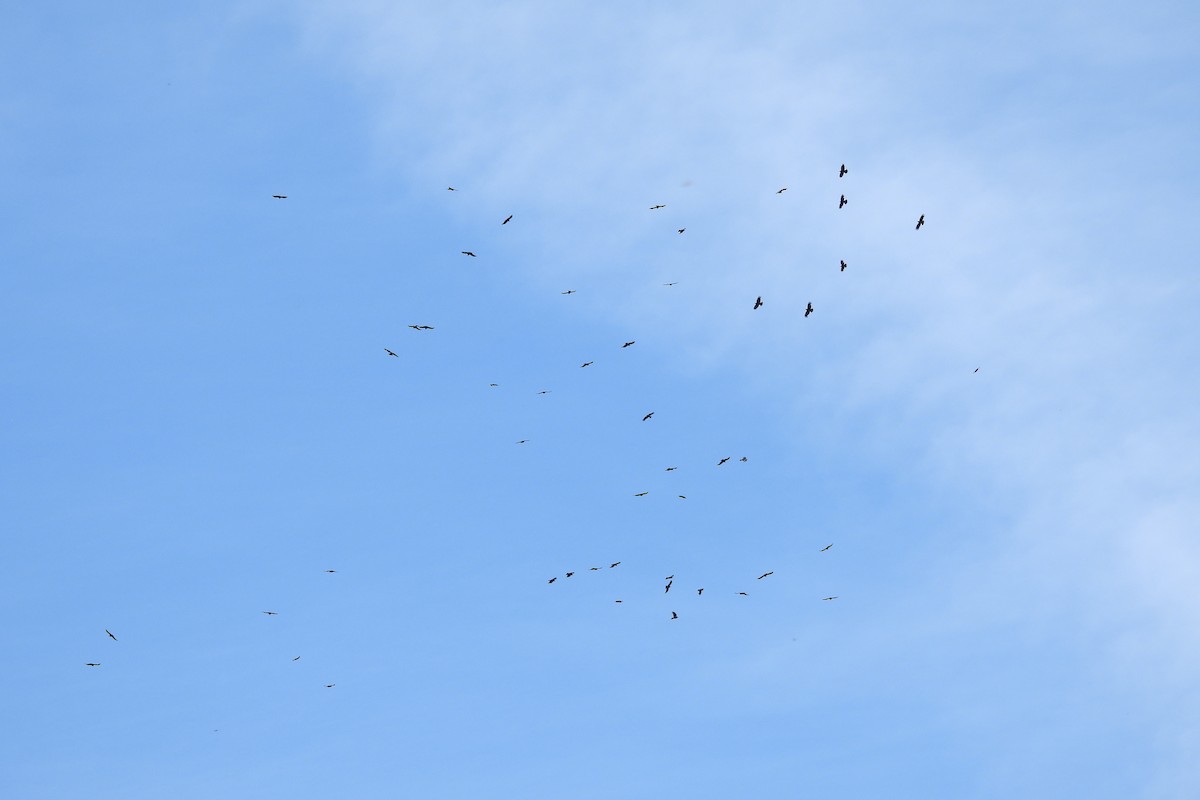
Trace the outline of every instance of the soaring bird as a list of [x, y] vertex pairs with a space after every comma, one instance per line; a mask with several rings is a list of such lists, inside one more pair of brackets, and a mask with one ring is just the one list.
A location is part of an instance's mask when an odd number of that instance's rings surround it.
[[331, 569], [327, 569], [322, 572], [333, 574], [331, 573], [336, 573], [336, 570]]
[[810, 301], [807, 305], [804, 315], [806, 318], [815, 311], [811, 302]]
[[112, 639], [117, 642], [117, 637], [111, 633], [108, 629], [105, 629], [105, 633]]
[[591, 566], [590, 571], [598, 571], [602, 568], [600, 567], [592, 567]]
[[924, 215], [922, 214], [917, 222], [915, 230], [919, 230], [925, 222]]
[[576, 290], [565, 290], [567, 291], [560, 292], [560, 294], [565, 295], [576, 293]]
[[783, 187], [777, 191], [777, 194], [781, 194], [787, 190], [787, 187]]
[[262, 613], [266, 615], [278, 615], [278, 612], [270, 611], [263, 611]]
[[697, 591], [698, 596], [702, 596], [702, 594], [704, 590], [703, 588], [698, 588]]
[[614, 568], [622, 563], [623, 562], [618, 561], [611, 564], [610, 563], [610, 568]]
[[840, 260], [840, 271], [845, 271], [848, 265], [847, 264], [844, 260]]
[[550, 393], [550, 390], [543, 390], [536, 393], [539, 395], [544, 395]]
[[773, 574], [773, 570], [763, 574], [759, 576], [758, 576], [757, 580], [760, 580]]
[[673, 620], [678, 619], [678, 614], [672, 610], [671, 615], [672, 613], [671, 619]]
[[573, 576], [576, 573], [572, 572], [566, 572], [565, 575], [565, 577], [569, 578]]
[[974, 371], [976, 374], [979, 370], [979, 368], [976, 368]]
[[633, 496], [637, 497], [642, 497], [648, 495], [648, 491], [643, 491], [645, 492], [638, 493]]
[[731, 459], [729, 458], [731, 457], [726, 457], [722, 459], [718, 462], [718, 466], [722, 465]]
[[660, 204], [650, 207], [650, 210], [656, 210], [665, 207], [665, 204]]
[[831, 543], [820, 550], [819, 552], [824, 552], [832, 548], [833, 544]]
[[678, 468], [673, 466], [665, 469], [665, 471], [674, 471], [678, 469]]
[[626, 348], [636, 343], [636, 340], [632, 341], [625, 342], [622, 346], [622, 348]]
[[828, 597], [822, 598], [822, 599], [827, 601], [831, 600], [838, 599], [838, 596], [830, 596]]
[[677, 284], [679, 282], [672, 282], [663, 284], [665, 286], [673, 286]]
[[273, 195], [274, 200], [275, 199], [287, 199], [287, 196], [281, 195]]
[[476, 254], [471, 251], [459, 251], [463, 254], [472, 257], [476, 257]]
[[668, 581], [666, 585], [665, 586], [664, 593], [668, 593], [670, 589], [673, 584], [673, 581]]
[[677, 233], [682, 234], [686, 229], [684, 228], [680, 228], [682, 229], [677, 229]]
[[595, 362], [591, 361], [588, 361], [581, 365], [581, 368], [589, 366], [593, 364]]
[[325, 688], [332, 688], [337, 685], [335, 684], [329, 684], [325, 685]]
[[843, 193], [840, 197], [838, 209], [839, 209], [846, 205], [848, 201]]
[[453, 187], [448, 187], [447, 190], [450, 191], [455, 191], [457, 190]]
[[744, 463], [748, 461], [748, 458], [744, 456], [740, 458], [739, 461]]
[[738, 592], [738, 595], [741, 596], [748, 596], [748, 593], [744, 592]]
[[682, 495], [681, 495], [676, 496], [680, 499], [687, 499], [686, 496]]
[[848, 169], [846, 167], [844, 163], [843, 163], [840, 168], [839, 174], [839, 178], [843, 176], [848, 173]]
[[524, 439], [523, 439], [516, 442], [518, 444], [523, 444], [530, 440]]
[[94, 662], [85, 663], [85, 666], [92, 667], [97, 667], [101, 665], [100, 663]]
[[388, 356], [394, 357], [398, 357], [397, 354], [390, 350], [391, 349], [384, 348]]
[[648, 420], [653, 417], [654, 413], [655, 412], [648, 412], [642, 419], [643, 422]]
[[293, 662], [300, 660], [301, 656], [297, 656], [292, 659]]
[[548, 580], [548, 584], [552, 584], [553, 583], [557, 580], [557, 576], [555, 576]]
[[756, 310], [763, 305], [763, 302], [761, 296], [758, 296], [752, 310]]
[[673, 579], [674, 577], [674, 575], [670, 575], [672, 576], [667, 576], [663, 579], [669, 581]]
[[500, 224], [504, 225], [508, 223], [513, 217], [513, 215], [510, 215]]
[[499, 387], [499, 384], [494, 383], [490, 383], [489, 386], [495, 388], [495, 387]]

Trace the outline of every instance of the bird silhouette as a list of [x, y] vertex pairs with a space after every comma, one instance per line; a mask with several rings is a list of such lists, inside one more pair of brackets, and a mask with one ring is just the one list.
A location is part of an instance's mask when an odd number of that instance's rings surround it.
[[726, 458], [722, 458], [718, 463], [718, 467], [730, 460], [730, 457], [724, 457]]
[[684, 228], [680, 228], [682, 229], [677, 229], [677, 233], [682, 234], [686, 229]]
[[591, 361], [588, 361], [581, 365], [581, 368], [589, 366], [593, 364], [595, 362]]
[[394, 357], [398, 357], [396, 353], [390, 350], [391, 349], [384, 348], [386, 353], [388, 354], [388, 356]]
[[848, 201], [844, 194], [840, 196], [839, 204], [838, 208], [841, 208], [848, 203]]
[[643, 422], [648, 420], [654, 416], [654, 412], [648, 412], [642, 419]]
[[592, 567], [591, 566], [590, 571], [598, 571], [603, 568], [599, 567]]
[[740, 458], [739, 461], [744, 463], [748, 461], [748, 458], [744, 456]]
[[618, 561], [611, 564], [610, 563], [610, 568], [614, 568], [622, 563], [623, 562]]
[[333, 574], [331, 573], [336, 573], [336, 570], [331, 569], [327, 569], [322, 572]]
[[499, 387], [499, 384], [493, 383], [491, 383], [490, 382], [489, 387]]
[[840, 271], [845, 271], [848, 265], [847, 264], [844, 260], [840, 260]]
[[270, 611], [263, 611], [262, 613], [266, 615], [278, 615], [278, 612]]
[[671, 619], [674, 620], [678, 619], [678, 614], [672, 610], [671, 615]]
[[297, 656], [292, 659], [293, 662], [300, 660], [301, 656]]
[[509, 215], [501, 224], [504, 225], [508, 223], [513, 217], [513, 215]]
[[273, 195], [272, 197], [275, 199], [287, 199], [287, 196], [281, 195]]
[[674, 471], [678, 469], [678, 468], [673, 466], [665, 469], [665, 471]]
[[680, 499], [687, 499], [686, 496], [682, 495], [681, 495], [676, 496]]
[[976, 368], [974, 371], [976, 374], [979, 370], [979, 368]]
[[757, 580], [761, 580], [766, 577], [773, 575], [773, 571], [771, 571], [758, 576]]
[[828, 601], [836, 599], [838, 599], [838, 596], [829, 596], [821, 599]]
[[471, 251], [460, 251], [461, 253], [470, 257], [477, 257], [475, 253]]
[[804, 315], [805, 319], [806, 318], [815, 311], [811, 302], [810, 301], [807, 305]]
[[924, 215], [922, 214], [917, 222], [915, 230], [918, 230], [924, 225], [925, 221]]
[[622, 348], [626, 348], [636, 343], [636, 340], [632, 341], [625, 342], [622, 346]]
[[565, 577], [569, 578], [573, 576], [576, 573], [572, 572], [566, 572], [565, 575]]
[[677, 284], [679, 282], [672, 282], [663, 284], [665, 286], [673, 286]]
[[543, 390], [536, 393], [539, 395], [545, 395], [551, 392], [549, 391], [551, 390]]
[[455, 191], [457, 190], [453, 187], [448, 187], [447, 190], [450, 191]]
[[84, 664], [86, 665], [84, 666], [93, 667], [97, 667], [101, 665], [100, 663], [96, 662], [89, 662]]
[[787, 190], [787, 187], [783, 187], [777, 191], [777, 194], [781, 194]]
[[756, 310], [762, 306], [763, 302], [761, 296], [758, 296], [752, 310]]
[[650, 207], [650, 210], [656, 210], [665, 207], [665, 204], [660, 204]]
[[832, 548], [833, 544], [831, 543], [820, 550], [819, 552], [824, 552]]
[[108, 629], [105, 629], [105, 632], [112, 640], [117, 641], [117, 637], [111, 633]]
[[703, 588], [698, 588], [697, 591], [698, 596], [702, 596], [702, 594], [704, 590]]
[[648, 495], [648, 491], [643, 491], [645, 492], [638, 493], [633, 496], [637, 497], [642, 497]]
[[553, 583], [557, 580], [557, 576], [555, 576], [548, 580], [548, 584], [552, 584]]
[[618, 599], [614, 601], [616, 604], [620, 604], [624, 602], [623, 601], [619, 599]]
[[844, 163], [843, 163], [840, 168], [839, 174], [839, 178], [843, 176], [848, 173], [848, 169], [846, 167]]
[[516, 444], [523, 444], [530, 440], [524, 439], [516, 441]]
[[332, 688], [337, 685], [335, 684], [329, 684], [325, 685], [325, 688]]
[[576, 290], [569, 290], [565, 291], [559, 293], [565, 295], [576, 293]]
[[741, 596], [748, 596], [748, 593], [744, 592], [738, 592], [738, 595]]
[[672, 585], [673, 585], [673, 581], [668, 581], [666, 585], [665, 586], [664, 593], [669, 593], [669, 591]]

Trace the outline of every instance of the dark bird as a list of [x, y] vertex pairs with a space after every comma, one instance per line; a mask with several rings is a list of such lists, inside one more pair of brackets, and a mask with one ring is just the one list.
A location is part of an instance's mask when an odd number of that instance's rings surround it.
[[741, 596], [748, 596], [748, 593], [744, 592], [738, 592], [738, 595]]
[[655, 412], [648, 412], [642, 419], [643, 422], [648, 420], [653, 417], [654, 413]]
[[839, 209], [846, 205], [848, 201], [843, 193], [840, 197], [838, 209]]
[[848, 173], [848, 169], [846, 167], [843, 163], [840, 168], [839, 174], [839, 178], [843, 176]]
[[687, 499], [686, 496], [680, 495], [676, 496], [680, 499]]
[[787, 187], [784, 187], [777, 191], [777, 194], [781, 194], [787, 190]]
[[331, 573], [336, 573], [336, 570], [331, 569], [327, 569], [323, 572], [333, 574]]
[[92, 662], [85, 663], [85, 666], [92, 667], [97, 667], [101, 665], [100, 663], [93, 662]]
[[293, 663], [294, 662], [300, 660], [301, 657], [299, 656], [292, 658]]
[[557, 580], [557, 576], [555, 576], [548, 580], [548, 584], [552, 584], [553, 583]]
[[550, 393], [550, 390], [543, 390], [536, 393], [539, 395], [544, 395]]
[[663, 284], [665, 286], [673, 286], [677, 284], [679, 282], [672, 282]]
[[337, 685], [335, 684], [329, 684], [325, 685], [325, 688], [332, 688]]
[[731, 457], [726, 457], [722, 459], [718, 462], [718, 466], [722, 465], [731, 459], [729, 458]]
[[530, 440], [523, 439], [516, 442], [518, 444], [523, 444]]
[[979, 370], [979, 368], [976, 368], [974, 371], [976, 374]]
[[744, 463], [748, 461], [748, 458], [744, 456], [740, 458], [739, 461]]
[[805, 319], [806, 318], [815, 311], [811, 302], [810, 301], [807, 305], [804, 315]]
[[822, 599], [827, 601], [831, 600], [838, 599], [838, 596], [830, 596], [828, 597], [822, 598]]
[[844, 260], [840, 260], [840, 271], [845, 271], [848, 265], [847, 264]]
[[917, 222], [915, 230], [919, 230], [925, 222], [924, 215], [922, 214]]
[[595, 362], [591, 361], [588, 361], [581, 365], [581, 368], [583, 368], [591, 365]]
[[117, 637], [111, 633], [108, 629], [105, 629], [105, 633], [112, 639], [117, 642]]
[[673, 620], [678, 619], [678, 614], [672, 610], [671, 615], [672, 613], [671, 619]]
[[670, 575], [672, 576], [667, 576], [663, 579], [669, 581], [673, 579], [674, 575]]
[[618, 561], [611, 564], [610, 563], [610, 568], [614, 568], [622, 563], [623, 562]]
[[572, 572], [568, 572], [564, 574], [568, 578], [571, 577], [576, 573]]
[[773, 574], [773, 571], [771, 571], [758, 576], [757, 580], [760, 580]]
[[650, 207], [650, 210], [656, 210], [665, 207], [665, 204], [660, 204]]
[[448, 187], [447, 191], [456, 191], [454, 187]]
[[287, 196], [281, 195], [273, 195], [274, 200], [275, 199], [287, 199]]
[[420, 330], [420, 325], [411, 324], [406, 327], [408, 327], [415, 330]]
[[760, 295], [756, 300], [752, 310], [756, 310], [764, 304], [762, 300]]
[[686, 229], [684, 228], [682, 229], [677, 229], [677, 233], [682, 234]]
[[499, 384], [493, 383], [491, 383], [490, 382], [489, 387], [499, 387]]
[[560, 294], [565, 295], [576, 293], [576, 291], [574, 290], [568, 290], [566, 291], [560, 292]]
[[597, 571], [601, 569], [601, 567], [594, 567], [590, 568], [590, 571]]
[[390, 356], [394, 357], [398, 357], [396, 353], [395, 353], [389, 349], [385, 348], [385, 352]]
[[476, 257], [476, 254], [471, 251], [459, 251], [463, 254], [472, 257]]
[[704, 590], [703, 588], [698, 588], [697, 591], [698, 596], [702, 596], [702, 594]]
[[678, 468], [673, 466], [665, 469], [665, 471], [674, 471], [678, 469]]
[[618, 604], [621, 604], [623, 601], [619, 599], [613, 601]]
[[640, 497], [648, 495], [648, 490], [644, 492], [638, 493], [633, 496], [637, 497]]
[[435, 330], [434, 326], [426, 325], [419, 325], [417, 330]]
[[278, 615], [278, 612], [270, 611], [263, 611], [262, 613], [266, 615]]
[[664, 593], [668, 593], [670, 589], [673, 584], [673, 581], [668, 581], [665, 587], [664, 592]]
[[504, 225], [508, 223], [513, 217], [513, 215], [509, 215], [501, 224]]
[[833, 544], [831, 543], [820, 550], [819, 552], [824, 552], [832, 548]]
[[625, 342], [622, 346], [622, 348], [626, 348], [636, 343], [636, 340], [632, 341]]

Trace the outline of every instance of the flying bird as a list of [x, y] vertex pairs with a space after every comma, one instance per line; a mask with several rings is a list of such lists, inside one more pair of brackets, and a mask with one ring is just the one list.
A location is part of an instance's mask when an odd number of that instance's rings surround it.
[[493, 383], [491, 383], [490, 382], [489, 387], [499, 387], [499, 384]]
[[85, 663], [85, 666], [92, 667], [97, 667], [101, 665], [100, 663], [93, 662], [92, 662]]
[[278, 612], [270, 611], [263, 611], [262, 613], [266, 615], [278, 615]]
[[702, 596], [702, 594], [704, 590], [703, 588], [698, 588], [697, 591], [698, 596]]
[[669, 581], [673, 579], [674, 575], [670, 575], [672, 576], [667, 576], [663, 579]]
[[275, 199], [287, 199], [287, 196], [281, 195], [273, 195], [274, 200]]
[[682, 495], [681, 495], [676, 496], [680, 499], [687, 499], [686, 496]]
[[622, 563], [623, 562], [618, 561], [611, 564], [610, 563], [610, 568], [614, 568]]
[[673, 620], [678, 619], [678, 614], [672, 610], [671, 615], [672, 613], [671, 619]]
[[325, 688], [332, 688], [337, 685], [335, 684], [329, 684], [325, 685]]
[[832, 548], [833, 544], [831, 543], [820, 550], [819, 552], [824, 552]]
[[336, 573], [336, 570], [331, 569], [327, 569], [322, 572], [329, 573]]
[[739, 461], [744, 463], [748, 461], [748, 458], [744, 456], [740, 458]]
[[915, 230], [919, 230], [925, 222], [924, 215], [922, 214], [917, 222]]
[[744, 592], [738, 592], [738, 595], [741, 596], [748, 596], [748, 593]]
[[848, 201], [843, 193], [840, 197], [838, 209], [839, 209], [846, 205]]
[[726, 458], [722, 458], [718, 463], [718, 467], [730, 460], [730, 457], [724, 457]]
[[637, 497], [642, 497], [648, 495], [648, 491], [643, 491], [645, 492], [638, 493], [633, 496]]
[[682, 229], [677, 229], [677, 233], [682, 234], [686, 229], [684, 228], [680, 228]]
[[665, 469], [665, 471], [674, 471], [678, 469], [678, 468], [673, 466]]
[[979, 370], [979, 368], [976, 368], [974, 371], [976, 374]]
[[777, 194], [781, 194], [787, 190], [787, 187], [783, 187], [777, 191]]
[[648, 420], [653, 417], [654, 413], [655, 412], [648, 412], [642, 419], [643, 422]]
[[839, 174], [839, 178], [843, 176], [848, 173], [848, 169], [846, 167], [843, 163], [840, 168]]
[[105, 629], [105, 633], [112, 639], [117, 642], [117, 637], [111, 633], [108, 629]]
[[807, 305], [804, 315], [805, 319], [806, 318], [815, 311], [811, 302], [810, 301]]
[[621, 604], [623, 601], [619, 599], [615, 600], [614, 602], [617, 604]]
[[523, 444], [530, 440], [524, 439], [516, 442], [516, 444]]
[[293, 663], [294, 662], [300, 660], [301, 657], [299, 656], [292, 658]]
[[840, 260], [840, 271], [845, 271], [848, 265], [847, 264], [844, 260]]
[[761, 580], [766, 577], [773, 575], [773, 571], [771, 571], [758, 576], [757, 580]]
[[663, 284], [665, 286], [673, 286], [677, 284], [679, 282], [672, 282]]
[[557, 576], [555, 576], [548, 580], [548, 584], [552, 584], [553, 583], [557, 580]]
[[509, 215], [501, 224], [504, 225], [508, 223], [513, 217], [513, 215]]
[[472, 257], [477, 257], [475, 253], [471, 251], [459, 251], [463, 254]]
[[763, 300], [762, 302], [761, 296], [758, 296], [752, 310], [756, 310], [763, 305]]
[[622, 346], [622, 348], [626, 348], [636, 343], [636, 340], [632, 341], [625, 342]]
[[668, 593], [670, 589], [673, 584], [673, 581], [668, 581], [665, 587], [664, 592], [664, 593]]
[[455, 191], [457, 190], [453, 187], [448, 187], [447, 190], [450, 191]]
[[665, 207], [665, 204], [660, 204], [650, 207], [650, 210], [656, 210]]
[[828, 601], [836, 599], [838, 599], [838, 596], [829, 596], [821, 599]]
[[590, 568], [590, 571], [597, 571], [601, 569], [601, 567], [594, 567]]
[[565, 575], [565, 577], [569, 578], [573, 576], [576, 573], [572, 572], [566, 572]]
[[569, 290], [565, 291], [559, 293], [565, 295], [576, 293], [576, 290]]
[[544, 395], [550, 393], [550, 390], [543, 390], [536, 393], [539, 395]]
[[390, 356], [394, 357], [398, 357], [397, 354], [390, 350], [391, 349], [384, 348], [386, 353]]
[[581, 365], [581, 368], [583, 368], [591, 365], [595, 362], [591, 361], [588, 361]]

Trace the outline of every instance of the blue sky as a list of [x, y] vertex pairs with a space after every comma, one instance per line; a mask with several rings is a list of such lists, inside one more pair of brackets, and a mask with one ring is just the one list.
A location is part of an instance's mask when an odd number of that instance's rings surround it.
[[690, 3], [575, 5], [531, 2], [411, 4], [306, 2], [30, 4], [0, 12], [0, 327], [6, 344], [0, 453], [6, 640], [0, 787], [17, 798], [581, 797], [1194, 798], [1200, 791], [1200, 691], [1197, 354], [1198, 14], [1184, 3], [1074, 4]]

